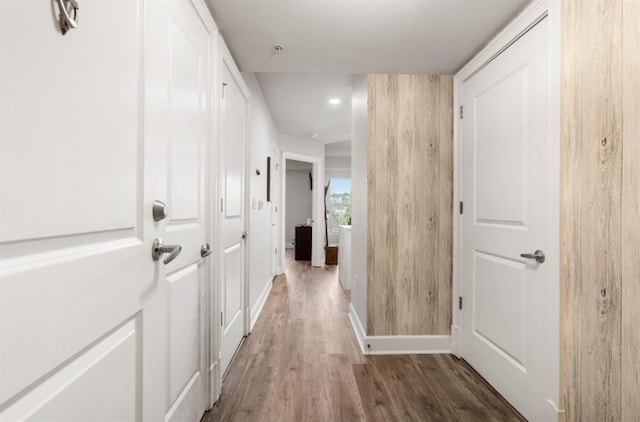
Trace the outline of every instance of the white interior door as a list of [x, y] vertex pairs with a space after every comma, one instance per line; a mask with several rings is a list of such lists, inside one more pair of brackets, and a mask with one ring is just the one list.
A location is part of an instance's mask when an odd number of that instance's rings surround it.
[[[90, 1], [82, 4], [79, 27], [62, 36], [56, 26], [57, 7], [53, 1], [0, 1], [0, 421], [32, 420], [140, 420], [143, 414], [143, 368], [146, 363], [142, 327], [150, 301], [156, 300], [157, 270], [149, 254], [155, 234], [144, 186], [146, 170], [143, 150], [142, 27], [141, 1], [123, 0], [114, 8], [110, 1]], [[153, 396], [155, 388], [144, 392], [145, 397]]]
[[245, 333], [245, 227], [245, 155], [247, 111], [248, 100], [243, 92], [237, 79], [238, 74], [232, 71], [226, 58], [222, 64], [222, 78], [223, 84], [221, 104], [221, 121], [220, 156], [222, 161], [220, 167], [220, 177], [221, 207], [219, 228], [221, 240], [219, 268], [220, 272], [219, 276], [221, 291], [221, 373], [225, 373]]
[[207, 216], [207, 159], [210, 137], [209, 133], [210, 65], [210, 30], [190, 0], [170, 0], [168, 4], [166, 50], [168, 91], [167, 148], [168, 154], [165, 162], [166, 196], [160, 199], [168, 204], [169, 216], [159, 224], [164, 229], [163, 242], [169, 245], [181, 245], [182, 251], [176, 258], [165, 265], [168, 300], [165, 304], [168, 334], [166, 355], [168, 362], [168, 401], [166, 405], [166, 421], [198, 421], [206, 409], [207, 397], [207, 357], [206, 353], [208, 329], [208, 282], [207, 261], [201, 257], [201, 248], [207, 244], [208, 221]]
[[[90, 420], [199, 420], [204, 410], [205, 381], [203, 375], [205, 341], [206, 275], [199, 252], [206, 235], [205, 180], [208, 133], [209, 37], [212, 28], [189, 0], [156, 1], [145, 4], [136, 0], [124, 0], [115, 8], [107, 0], [82, 4], [80, 25], [63, 37], [56, 29], [50, 2], [0, 1], [0, 195], [3, 199], [0, 208], [0, 421], [32, 420], [61, 421]], [[168, 265], [151, 260], [152, 242], [157, 238], [183, 246], [182, 253]], [[157, 223], [152, 217], [153, 200], [169, 203], [169, 217]], [[29, 37], [14, 37], [28, 28]]]
[[558, 259], [548, 255], [546, 264], [520, 256], [538, 250], [546, 251], [559, 234], [551, 232], [548, 219], [549, 195], [553, 181], [549, 177], [549, 112], [548, 19], [544, 19], [485, 67], [463, 84], [464, 111], [463, 130], [463, 195], [465, 208], [463, 218], [463, 283], [464, 305], [462, 313], [461, 355], [529, 420], [543, 420], [546, 405], [545, 384], [548, 369], [548, 305], [545, 300], [551, 277], [548, 261]]

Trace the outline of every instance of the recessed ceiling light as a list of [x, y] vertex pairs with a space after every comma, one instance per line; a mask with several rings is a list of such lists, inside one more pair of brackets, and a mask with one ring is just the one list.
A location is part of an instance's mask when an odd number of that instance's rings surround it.
[[315, 132], [310, 135], [312, 138], [317, 138], [319, 135], [319, 133], [317, 132]]
[[340, 104], [342, 102], [341, 99], [337, 98], [333, 98], [329, 100], [329, 104], [336, 105]]

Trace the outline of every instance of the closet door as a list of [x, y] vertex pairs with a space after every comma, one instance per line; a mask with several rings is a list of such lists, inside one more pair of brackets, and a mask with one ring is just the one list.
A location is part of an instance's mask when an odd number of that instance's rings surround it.
[[507, 49], [463, 84], [464, 107], [463, 170], [464, 201], [463, 228], [463, 275], [462, 288], [464, 299], [461, 345], [462, 356], [501, 394], [530, 421], [545, 420], [547, 407], [545, 379], [549, 376], [547, 349], [549, 324], [549, 307], [546, 297], [555, 277], [550, 268], [558, 258], [549, 252], [558, 236], [549, 221], [550, 196], [557, 181], [550, 177], [550, 153], [552, 142], [549, 131], [549, 112], [548, 19], [543, 19]]

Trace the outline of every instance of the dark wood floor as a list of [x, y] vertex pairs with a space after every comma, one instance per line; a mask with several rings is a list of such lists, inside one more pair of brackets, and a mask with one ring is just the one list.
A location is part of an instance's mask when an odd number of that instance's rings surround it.
[[348, 297], [340, 287], [335, 267], [313, 268], [306, 262], [296, 262], [288, 254], [285, 275], [276, 278], [272, 291], [253, 331], [241, 347], [224, 380], [220, 399], [211, 411], [204, 415], [202, 421], [293, 421], [505, 421], [524, 420], [463, 361], [447, 355], [362, 356], [359, 350], [347, 315]]

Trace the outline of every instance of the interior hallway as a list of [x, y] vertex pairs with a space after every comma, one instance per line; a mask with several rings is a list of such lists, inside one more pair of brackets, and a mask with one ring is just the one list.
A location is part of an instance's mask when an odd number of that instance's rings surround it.
[[339, 284], [336, 267], [312, 268], [309, 262], [293, 261], [293, 249], [287, 251], [285, 275], [277, 277], [265, 306], [251, 334], [241, 347], [224, 380], [220, 399], [211, 411], [205, 414], [202, 421], [373, 421], [499, 421], [524, 420], [463, 361], [447, 355], [362, 356], [359, 350], [347, 314], [349, 300]]

